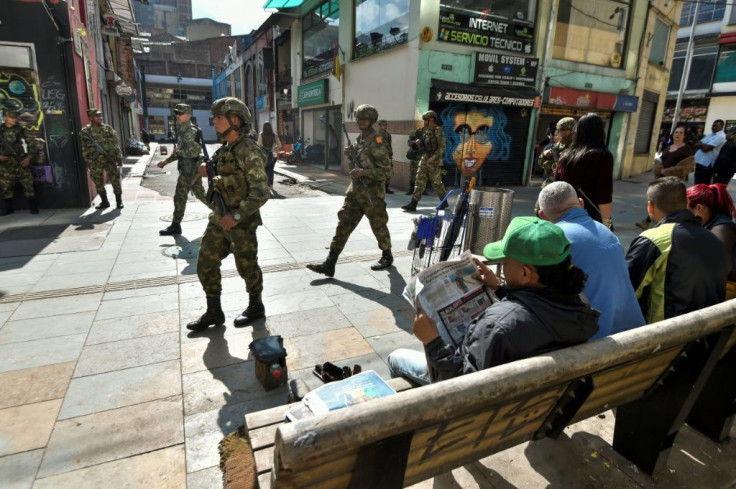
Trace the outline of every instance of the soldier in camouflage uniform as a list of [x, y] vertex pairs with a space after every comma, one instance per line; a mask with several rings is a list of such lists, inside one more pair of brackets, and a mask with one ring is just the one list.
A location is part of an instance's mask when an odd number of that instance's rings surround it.
[[[444, 152], [446, 147], [445, 138], [442, 128], [437, 125], [438, 119], [436, 112], [430, 110], [424, 113], [422, 117], [427, 123], [427, 127], [423, 134], [423, 146], [422, 154], [417, 173], [415, 189], [410, 203], [401, 208], [407, 211], [416, 211], [417, 205], [421, 198], [428, 181], [431, 181], [433, 187], [437, 193], [441, 203], [447, 193], [442, 182], [441, 173]], [[437, 209], [444, 209], [449, 205], [445, 201]]]
[[405, 195], [413, 195], [414, 192], [418, 167], [421, 156], [421, 146], [423, 137], [423, 133], [425, 130], [427, 125], [427, 121], [424, 121], [424, 127], [417, 129], [409, 135], [408, 141], [408, 145], [413, 151], [416, 157], [409, 160], [410, 164], [410, 183], [409, 188]]
[[[208, 191], [208, 196], [212, 210], [207, 227], [202, 238], [197, 263], [197, 273], [207, 298], [207, 310], [198, 320], [190, 322], [186, 327], [191, 330], [203, 330], [209, 326], [223, 324], [225, 320], [220, 298], [222, 290], [220, 267], [223, 259], [233, 252], [237, 271], [244, 280], [249, 297], [249, 305], [234, 321], [235, 326], [242, 326], [266, 315], [261, 298], [263, 283], [262, 272], [257, 261], [258, 246], [256, 230], [262, 223], [259, 209], [267, 202], [270, 192], [265, 171], [266, 155], [249, 136], [250, 131], [251, 115], [245, 104], [237, 98], [226, 97], [217, 100], [212, 104], [213, 125], [223, 145], [213, 156], [211, 164], [215, 166], [216, 174]], [[207, 176], [206, 163], [199, 166], [199, 175]]]
[[169, 157], [157, 164], [158, 168], [163, 168], [174, 160], [178, 160], [178, 169], [179, 175], [177, 181], [174, 198], [174, 211], [171, 225], [159, 232], [160, 235], [180, 235], [182, 231], [180, 224], [183, 218], [187, 202], [189, 192], [208, 206], [201, 177], [198, 172], [199, 160], [201, 149], [201, 130], [191, 122], [191, 107], [186, 104], [177, 104], [174, 109], [177, 124], [179, 128], [175, 149]]
[[[4, 122], [0, 127], [0, 186], [3, 190], [5, 202], [5, 208], [0, 215], [7, 215], [14, 212], [13, 201], [16, 179], [19, 179], [28, 203], [31, 214], [38, 214], [39, 210], [36, 202], [30, 163], [30, 154], [38, 153], [40, 149], [36, 139], [32, 137], [26, 128], [18, 124], [19, 112], [4, 108], [3, 115]], [[25, 151], [21, 141], [25, 142], [28, 152]]]
[[116, 199], [117, 209], [123, 209], [122, 194], [119, 167], [122, 167], [122, 154], [118, 138], [113, 128], [102, 122], [102, 111], [93, 108], [86, 111], [91, 122], [80, 131], [80, 137], [83, 155], [92, 180], [101, 199], [101, 203], [95, 207], [99, 210], [111, 207], [105, 189], [103, 172], [106, 172], [111, 182]]
[[571, 117], [566, 117], [559, 120], [556, 125], [556, 130], [559, 141], [553, 142], [547, 148], [543, 150], [538, 159], [538, 164], [543, 170], [545, 174], [545, 179], [541, 186], [543, 187], [554, 180], [554, 171], [558, 160], [563, 151], [568, 147], [572, 140], [572, 129], [575, 124], [575, 120]]
[[390, 163], [390, 169], [389, 173], [386, 178], [386, 182], [385, 189], [386, 194], [391, 194], [395, 193], [389, 188], [389, 183], [391, 174], [393, 174], [393, 157], [392, 142], [392, 138], [391, 134], [387, 130], [388, 125], [388, 121], [384, 119], [378, 121], [379, 130], [378, 131], [379, 134], [383, 139], [388, 148]]
[[[390, 170], [390, 164], [388, 148], [384, 140], [372, 127], [378, 117], [378, 111], [371, 105], [363, 104], [355, 108], [355, 115], [360, 133], [356, 140], [355, 147], [360, 168], [351, 159], [352, 167], [350, 173], [351, 183], [347, 190], [343, 206], [338, 213], [338, 226], [330, 246], [330, 250], [325, 262], [315, 265], [306, 265], [310, 270], [330, 277], [334, 276], [336, 262], [349, 237], [364, 215], [368, 218], [372, 230], [382, 251], [382, 257], [375, 263], [371, 265], [371, 270], [382, 270], [392, 265], [393, 260], [390, 235], [387, 227], [388, 217], [385, 201], [385, 182]], [[345, 152], [350, 158], [350, 151], [346, 148]]]

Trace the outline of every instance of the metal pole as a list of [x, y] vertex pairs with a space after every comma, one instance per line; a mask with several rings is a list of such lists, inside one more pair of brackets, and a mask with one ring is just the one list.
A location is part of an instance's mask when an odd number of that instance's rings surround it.
[[672, 134], [679, 120], [679, 115], [683, 94], [687, 86], [692, 58], [692, 53], [694, 41], [695, 30], [701, 3], [702, 2], [696, 2], [696, 7], [695, 11], [688, 44], [686, 54], [683, 70], [674, 113], [673, 112], [672, 124], [670, 130], [670, 134]]

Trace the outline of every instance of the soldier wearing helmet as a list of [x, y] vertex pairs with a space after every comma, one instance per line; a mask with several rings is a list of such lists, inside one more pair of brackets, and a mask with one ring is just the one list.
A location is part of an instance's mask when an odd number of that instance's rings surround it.
[[388, 121], [384, 119], [378, 120], [378, 133], [383, 139], [387, 146], [389, 153], [390, 166], [390, 170], [389, 174], [386, 179], [386, 186], [385, 190], [386, 194], [391, 194], [395, 193], [389, 188], [390, 175], [393, 174], [393, 158], [392, 141], [392, 137], [388, 130]]
[[437, 193], [441, 203], [438, 209], [444, 209], [448, 206], [447, 201], [443, 202], [446, 192], [441, 176], [441, 172], [446, 145], [443, 130], [438, 124], [439, 119], [435, 111], [429, 110], [422, 115], [426, 128], [422, 135], [422, 148], [421, 158], [418, 166], [414, 191], [411, 202], [401, 208], [407, 211], [416, 211], [417, 205], [421, 199], [428, 181], [431, 181], [433, 187]]
[[[248, 307], [233, 321], [236, 326], [243, 326], [265, 316], [265, 309], [261, 299], [263, 284], [262, 272], [257, 261], [258, 246], [256, 234], [257, 227], [262, 225], [260, 209], [266, 202], [270, 195], [265, 169], [267, 156], [248, 135], [250, 130], [251, 114], [243, 102], [233, 97], [226, 97], [215, 101], [212, 106], [213, 125], [223, 145], [210, 159], [216, 174], [208, 191], [211, 212], [208, 224], [201, 241], [197, 265], [197, 273], [207, 298], [207, 310], [200, 318], [187, 324], [189, 330], [202, 330], [210, 326], [224, 324], [225, 318], [221, 305], [222, 288], [220, 267], [223, 259], [232, 252], [238, 272], [244, 280], [249, 297]], [[215, 204], [215, 192], [225, 207], [224, 213]], [[207, 165], [202, 163], [199, 168], [200, 176], [207, 177]]]
[[[385, 183], [390, 171], [389, 150], [385, 141], [373, 127], [378, 117], [378, 111], [371, 105], [364, 104], [357, 107], [354, 113], [360, 133], [355, 142], [355, 150], [358, 162], [350, 160], [350, 177], [352, 181], [347, 190], [343, 206], [339, 212], [337, 228], [331, 244], [328, 256], [322, 264], [306, 265], [310, 270], [330, 277], [334, 276], [336, 262], [350, 235], [365, 214], [368, 219], [372, 230], [382, 251], [382, 257], [371, 266], [371, 270], [381, 270], [392, 266], [391, 238], [387, 227], [388, 217], [385, 200]], [[350, 159], [350, 150], [346, 148], [345, 154]]]
[[174, 160], [178, 160], [177, 168], [179, 173], [174, 196], [174, 211], [171, 225], [164, 229], [159, 231], [159, 235], [178, 235], [182, 234], [181, 223], [186, 207], [189, 192], [206, 205], [208, 205], [201, 177], [198, 172], [198, 164], [203, 142], [201, 130], [191, 122], [192, 112], [191, 106], [184, 104], [177, 104], [173, 111], [179, 128], [176, 132], [177, 138], [174, 150], [170, 156], [157, 164], [158, 168], [163, 168]]
[[119, 167], [123, 166], [122, 155], [118, 136], [113, 128], [103, 122], [103, 114], [99, 109], [91, 108], [86, 112], [90, 122], [80, 132], [80, 137], [83, 157], [102, 202], [95, 207], [99, 210], [105, 209], [110, 207], [105, 187], [104, 174], [106, 173], [111, 183], [116, 200], [116, 208], [122, 210], [123, 206]]
[[569, 146], [572, 141], [572, 130], [575, 124], [575, 119], [571, 117], [565, 117], [556, 122], [555, 139], [543, 150], [538, 159], [538, 165], [543, 169], [545, 177], [541, 187], [543, 187], [552, 182], [558, 159], [564, 150]]
[[[15, 191], [16, 178], [20, 181], [31, 213], [36, 215], [39, 211], [36, 201], [30, 164], [31, 160], [30, 156], [38, 153], [43, 149], [43, 145], [39, 145], [29, 132], [27, 128], [18, 124], [19, 113], [17, 110], [0, 107], [3, 112], [3, 124], [0, 124], [0, 187], [2, 188], [5, 201], [5, 206], [0, 215], [7, 215], [13, 213], [13, 199]], [[25, 142], [28, 152], [24, 149], [23, 142]]]

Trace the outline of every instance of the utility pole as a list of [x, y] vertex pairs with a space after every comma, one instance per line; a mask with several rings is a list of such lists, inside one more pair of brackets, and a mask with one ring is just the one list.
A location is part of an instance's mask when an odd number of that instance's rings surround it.
[[689, 79], [689, 73], [691, 65], [695, 31], [700, 8], [702, 2], [696, 2], [696, 6], [688, 43], [684, 65], [674, 113], [673, 114], [670, 134], [672, 134], [679, 120], [680, 109], [683, 96], [685, 90]]

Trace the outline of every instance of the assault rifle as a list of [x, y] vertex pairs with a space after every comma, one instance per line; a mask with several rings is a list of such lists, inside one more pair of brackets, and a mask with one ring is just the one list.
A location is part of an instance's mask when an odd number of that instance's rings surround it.
[[4, 156], [11, 156], [15, 158], [16, 160], [20, 161], [20, 160], [17, 154], [11, 144], [4, 140], [0, 140], [0, 144], [2, 144], [2, 148], [6, 150], [7, 150], [8, 154], [4, 154]]
[[118, 162], [110, 154], [103, 150], [103, 149], [100, 145], [86, 130], [83, 134], [87, 139], [93, 145], [96, 150], [96, 155], [102, 154], [112, 165], [118, 166]]
[[[348, 149], [350, 153], [350, 157], [352, 161], [356, 168], [360, 169], [364, 169], [360, 164], [358, 155], [357, 151], [351, 142], [347, 131], [345, 123], [343, 121], [342, 126], [346, 139], [348, 145]], [[370, 205], [373, 206], [372, 198], [363, 177], [359, 177], [358, 180], [363, 186], [366, 190], [366, 191]]]
[[220, 150], [219, 149], [213, 154], [212, 158], [208, 158], [205, 162], [208, 180], [208, 201], [212, 202], [213, 200], [221, 217], [225, 217], [228, 213], [223, 199], [220, 193], [215, 191], [213, 180], [217, 174], [215, 163], [216, 157]]

